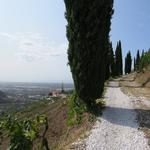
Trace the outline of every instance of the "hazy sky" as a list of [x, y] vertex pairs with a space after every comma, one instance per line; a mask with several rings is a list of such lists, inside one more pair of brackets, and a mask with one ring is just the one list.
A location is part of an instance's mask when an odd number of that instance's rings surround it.
[[[65, 7], [64, 6], [63, 0], [0, 0], [0, 81], [13, 81], [36, 82], [71, 82], [72, 80], [70, 70], [67, 64], [67, 44], [65, 27], [66, 23], [64, 16]], [[124, 56], [128, 50], [131, 50], [134, 56], [137, 49], [148, 49], [150, 46], [150, 40], [149, 36], [150, 30], [150, 0], [115, 0], [115, 13], [113, 17], [112, 24], [111, 40], [112, 40], [115, 48], [117, 40], [122, 40], [123, 50]]]

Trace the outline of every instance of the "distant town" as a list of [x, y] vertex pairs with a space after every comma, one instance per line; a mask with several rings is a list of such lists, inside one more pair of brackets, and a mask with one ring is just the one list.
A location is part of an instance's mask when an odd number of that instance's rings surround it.
[[66, 98], [67, 94], [73, 89], [73, 84], [55, 83], [0, 83], [0, 112], [6, 111], [10, 109], [19, 109], [27, 105], [37, 101], [44, 100], [51, 100], [54, 98], [60, 97], [62, 98]]

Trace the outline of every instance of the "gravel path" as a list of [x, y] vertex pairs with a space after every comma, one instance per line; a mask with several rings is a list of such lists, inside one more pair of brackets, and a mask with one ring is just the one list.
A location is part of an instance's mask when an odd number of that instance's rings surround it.
[[106, 96], [106, 107], [104, 111], [102, 116], [100, 117], [100, 121], [97, 121], [91, 132], [90, 136], [86, 139], [85, 144], [86, 142], [86, 150], [150, 150], [150, 148], [147, 143], [148, 143], [147, 139], [144, 137], [144, 133], [138, 130], [138, 124], [136, 120], [136, 113], [134, 110], [132, 99], [127, 96], [121, 92], [120, 88], [114, 86], [113, 88], [111, 87], [108, 88]]

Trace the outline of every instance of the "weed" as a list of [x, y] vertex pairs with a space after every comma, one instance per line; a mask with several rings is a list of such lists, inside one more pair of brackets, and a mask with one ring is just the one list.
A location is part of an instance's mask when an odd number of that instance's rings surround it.
[[85, 105], [78, 97], [76, 93], [77, 92], [73, 92], [73, 94], [69, 97], [68, 102], [69, 109], [68, 113], [67, 124], [68, 126], [79, 125], [82, 123], [83, 113], [87, 111], [87, 109]]

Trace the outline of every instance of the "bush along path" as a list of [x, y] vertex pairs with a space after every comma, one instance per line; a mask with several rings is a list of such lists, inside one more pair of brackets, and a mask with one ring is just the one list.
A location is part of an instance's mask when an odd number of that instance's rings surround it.
[[121, 91], [120, 87], [117, 87], [118, 83], [116, 82], [112, 82], [111, 85], [114, 84], [114, 86], [108, 87], [106, 95], [106, 107], [104, 110], [102, 115], [96, 123], [91, 131], [90, 135], [84, 142], [85, 146], [84, 149], [89, 150], [149, 150], [150, 148], [148, 145], [148, 140], [144, 137], [144, 133], [142, 131], [138, 130], [139, 126], [138, 122], [137, 121], [137, 115], [134, 109], [134, 105], [133, 100], [121, 92]]

